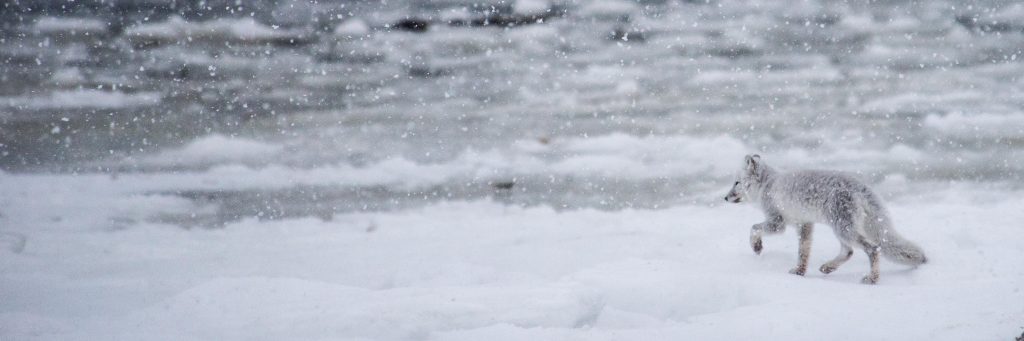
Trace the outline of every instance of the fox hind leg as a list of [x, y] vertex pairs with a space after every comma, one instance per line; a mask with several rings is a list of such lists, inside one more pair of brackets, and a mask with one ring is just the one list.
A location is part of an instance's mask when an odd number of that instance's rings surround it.
[[852, 245], [856, 245], [863, 248], [869, 259], [871, 266], [870, 273], [863, 278], [861, 282], [867, 284], [876, 284], [879, 278], [879, 263], [880, 247], [866, 238], [860, 233], [861, 229], [855, 217], [855, 210], [851, 200], [839, 200], [833, 212], [837, 213], [832, 221], [834, 232], [844, 246], [839, 256], [822, 267], [822, 272], [831, 271], [847, 260], [852, 254]]
[[870, 242], [862, 236], [858, 238], [858, 242], [864, 249], [869, 258], [870, 264], [870, 273], [863, 278], [861, 282], [865, 284], [876, 284], [879, 279], [879, 261], [880, 247]]
[[819, 269], [822, 273], [827, 274], [833, 272], [840, 266], [850, 259], [854, 253], [852, 248], [846, 243], [841, 241], [841, 248], [839, 254], [835, 258], [824, 264]]

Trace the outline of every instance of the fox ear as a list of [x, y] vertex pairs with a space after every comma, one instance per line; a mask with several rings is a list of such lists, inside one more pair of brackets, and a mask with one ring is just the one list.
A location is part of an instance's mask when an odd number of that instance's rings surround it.
[[753, 172], [760, 168], [761, 161], [759, 155], [756, 154], [746, 155], [745, 159], [746, 169], [751, 172]]

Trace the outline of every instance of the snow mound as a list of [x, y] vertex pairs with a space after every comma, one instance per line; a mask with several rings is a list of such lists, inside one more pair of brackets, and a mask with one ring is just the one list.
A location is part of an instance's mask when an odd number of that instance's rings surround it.
[[221, 18], [203, 22], [187, 22], [182, 17], [172, 16], [163, 22], [137, 25], [127, 28], [123, 35], [132, 41], [179, 41], [192, 39], [252, 43], [256, 43], [294, 39], [304, 39], [304, 32], [297, 30], [286, 30], [264, 25], [249, 17], [235, 19], [231, 18]]
[[1024, 135], [1024, 114], [995, 114], [989, 113], [967, 114], [960, 112], [954, 112], [946, 115], [928, 115], [923, 122], [924, 126], [942, 134], [963, 138], [995, 137], [1000, 138], [1018, 138]]
[[1020, 3], [1014, 3], [999, 10], [991, 13], [990, 17], [994, 22], [1011, 23], [1020, 26], [1024, 26], [1024, 4]]
[[195, 140], [178, 149], [164, 151], [152, 156], [147, 156], [141, 160], [143, 164], [168, 165], [202, 165], [239, 162], [269, 158], [282, 151], [283, 147], [281, 146], [248, 139], [235, 137], [230, 137], [218, 134], [213, 134]]
[[[712, 178], [732, 174], [748, 148], [736, 139], [726, 136], [708, 137], [662, 136], [639, 137], [621, 133], [585, 138], [561, 139], [544, 144], [534, 140], [523, 140], [505, 149], [477, 150], [467, 149], [452, 159], [441, 162], [419, 162], [398, 156], [358, 166], [347, 164], [328, 165], [311, 168], [296, 168], [279, 165], [265, 165], [265, 160], [281, 154], [283, 147], [250, 140], [213, 135], [196, 140], [181, 148], [126, 161], [145, 166], [214, 166], [204, 171], [175, 173], [173, 181], [167, 184], [192, 189], [270, 189], [301, 185], [386, 186], [408, 190], [437, 186], [452, 181], [484, 182], [518, 176], [532, 176], [556, 174], [590, 178], [633, 180], [702, 174]], [[138, 182], [140, 188], [158, 189], [168, 187], [146, 182], [147, 176], [123, 174], [120, 181]], [[718, 150], [714, 155], [706, 150]]]
[[450, 23], [453, 22], [468, 22], [474, 18], [473, 14], [468, 7], [454, 7], [443, 11], [439, 15], [441, 21]]
[[59, 33], [78, 34], [102, 34], [107, 32], [107, 24], [98, 19], [67, 17], [43, 17], [38, 19], [33, 26], [34, 31], [44, 34], [55, 34]]
[[516, 0], [513, 6], [513, 12], [517, 14], [531, 16], [541, 15], [547, 12], [551, 9], [551, 4], [549, 0]]
[[974, 103], [986, 100], [986, 96], [981, 93], [973, 91], [963, 91], [954, 93], [944, 94], [918, 93], [906, 93], [873, 100], [863, 104], [859, 109], [860, 112], [879, 114], [892, 114], [896, 113], [907, 114], [923, 114], [946, 111], [947, 109], [969, 106]]
[[[134, 107], [154, 106], [161, 101], [162, 97], [158, 92], [147, 92], [127, 93], [116, 91], [108, 91], [92, 89], [77, 89], [75, 90], [58, 90], [44, 96], [16, 97], [0, 97], [0, 106], [4, 106], [25, 109], [69, 109], [74, 108], [97, 109], [116, 109]], [[64, 76], [74, 77], [69, 74]]]
[[351, 18], [344, 21], [333, 30], [334, 35], [349, 38], [363, 37], [370, 34], [371, 30], [369, 25], [364, 20], [357, 18]]
[[696, 85], [711, 85], [734, 84], [747, 84], [755, 82], [759, 78], [757, 74], [751, 71], [712, 70], [708, 70], [696, 74], [689, 82]]
[[55, 85], [65, 87], [80, 85], [85, 83], [86, 79], [78, 67], [71, 67], [69, 68], [63, 68], [55, 71], [49, 80], [49, 82]]
[[618, 19], [622, 17], [631, 15], [639, 10], [639, 6], [636, 2], [623, 0], [595, 0], [583, 5], [579, 10], [579, 15], [585, 17], [591, 17], [601, 19]]

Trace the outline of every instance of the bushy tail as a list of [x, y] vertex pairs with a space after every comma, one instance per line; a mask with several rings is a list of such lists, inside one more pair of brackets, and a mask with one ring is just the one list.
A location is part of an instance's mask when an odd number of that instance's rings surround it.
[[916, 266], [926, 263], [927, 259], [922, 249], [915, 244], [905, 239], [898, 234], [890, 230], [882, 239], [881, 248], [881, 253], [888, 259], [894, 262], [902, 264]]
[[882, 255], [887, 259], [896, 263], [914, 266], [920, 265], [926, 263], [927, 259], [923, 251], [920, 247], [904, 238], [893, 229], [891, 220], [889, 218], [888, 214], [876, 197], [870, 195], [863, 199], [867, 201], [863, 207], [868, 207], [867, 218], [865, 222], [865, 229], [869, 237], [876, 241], [880, 241], [880, 247]]

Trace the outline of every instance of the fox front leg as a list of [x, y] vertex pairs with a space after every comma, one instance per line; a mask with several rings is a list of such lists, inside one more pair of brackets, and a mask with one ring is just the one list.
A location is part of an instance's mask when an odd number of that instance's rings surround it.
[[756, 224], [751, 228], [750, 239], [750, 243], [753, 250], [759, 256], [763, 248], [763, 244], [762, 239], [763, 229], [760, 224]]
[[770, 212], [767, 221], [753, 225], [751, 229], [750, 240], [751, 246], [754, 252], [759, 255], [763, 248], [763, 244], [762, 237], [765, 233], [770, 234], [775, 234], [783, 232], [785, 229], [785, 224], [783, 219], [780, 215]]

